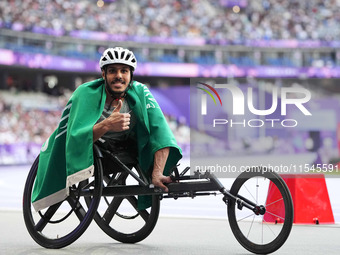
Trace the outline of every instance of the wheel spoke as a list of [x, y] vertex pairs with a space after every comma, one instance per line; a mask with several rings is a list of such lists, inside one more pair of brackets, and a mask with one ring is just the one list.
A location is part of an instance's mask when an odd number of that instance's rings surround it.
[[272, 186], [273, 188], [274, 184], [271, 180], [269, 184], [268, 193], [266, 194], [271, 194]]
[[114, 216], [116, 212], [121, 204], [123, 199], [122, 197], [114, 197], [111, 202], [102, 218], [103, 221], [107, 224], [109, 224]]
[[255, 217], [255, 215], [253, 215], [253, 219], [250, 226], [248, 231], [247, 238], [248, 238], [253, 225]]
[[79, 202], [79, 201], [69, 196], [67, 199], [67, 200], [71, 207], [74, 211], [80, 222], [81, 221], [84, 219], [86, 212], [82, 206]]
[[259, 183], [258, 184], [259, 178], [256, 178], [256, 202], [258, 205], [258, 197]]
[[108, 186], [110, 184], [111, 178], [110, 176], [106, 175], [104, 177], [103, 175], [103, 180]]
[[237, 222], [243, 221], [243, 220], [248, 218], [255, 215], [254, 214], [253, 212], [252, 214], [251, 214], [240, 219], [237, 219]]
[[266, 211], [266, 213], [268, 213], [274, 216], [283, 220], [285, 220], [285, 218], [281, 216], [279, 216], [275, 214], [270, 212], [271, 211]]
[[144, 220], [146, 222], [149, 218], [149, 214], [147, 210], [138, 210], [138, 202], [137, 198], [133, 196], [130, 196], [126, 198], [130, 203], [136, 210], [139, 214]]
[[[103, 180], [104, 180], [107, 185], [106, 185], [107, 187], [112, 186], [113, 186], [118, 183], [120, 182], [118, 181], [122, 181], [122, 174], [120, 173], [115, 173], [117, 174], [113, 174], [104, 176]], [[124, 180], [124, 175], [123, 177], [123, 182]]]
[[262, 222], [262, 225], [266, 225], [269, 230], [271, 231], [274, 236], [278, 235], [274, 233], [274, 232], [267, 222], [263, 219], [264, 222], [268, 224], [263, 224]]
[[267, 204], [264, 206], [267, 207], [278, 202], [283, 200], [283, 198], [281, 198], [277, 200], [272, 202], [273, 203]]
[[252, 192], [250, 191], [249, 190], [245, 184], [244, 187], [253, 199], [253, 201], [254, 199], [257, 204], [257, 199], [254, 197]]
[[62, 203], [63, 202], [59, 202], [59, 203], [53, 205], [49, 207], [43, 216], [35, 226], [35, 230], [40, 232], [45, 228], [49, 221], [53, 216], [56, 212]]
[[[263, 222], [262, 223], [261, 226], [261, 231], [262, 229], [261, 234], [262, 232], [261, 237], [261, 242], [263, 245], [264, 241], [264, 232], [263, 228], [264, 230], [263, 225], [264, 225]], [[262, 217], [262, 221], [265, 221], [264, 220], [264, 217]]]
[[94, 187], [95, 185], [94, 186], [95, 181], [94, 180], [90, 182], [89, 183], [82, 187], [81, 188], [82, 190], [87, 189], [91, 188], [89, 187]]

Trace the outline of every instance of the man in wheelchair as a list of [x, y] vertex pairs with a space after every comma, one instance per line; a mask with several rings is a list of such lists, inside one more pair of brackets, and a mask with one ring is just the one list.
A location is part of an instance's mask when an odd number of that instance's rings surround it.
[[[136, 135], [133, 130], [136, 124], [136, 114], [131, 109], [126, 99], [127, 93], [133, 83], [133, 73], [137, 64], [136, 58], [132, 52], [126, 49], [117, 47], [106, 50], [100, 60], [100, 65], [102, 72], [102, 76], [105, 81], [105, 87], [106, 97], [105, 106], [100, 118], [93, 128], [93, 137], [94, 141], [100, 140], [111, 150], [124, 155], [123, 151], [127, 151], [132, 155], [136, 154]], [[170, 176], [164, 176], [163, 172], [169, 153], [169, 147], [158, 149], [154, 154], [154, 161], [152, 175], [152, 183], [156, 186], [161, 188], [167, 192], [167, 187], [162, 183], [167, 183], [171, 182]]]
[[68, 187], [92, 176], [94, 171], [93, 156], [93, 142], [121, 155], [128, 154], [136, 159], [145, 175], [151, 178], [151, 183], [167, 192], [167, 187], [163, 184], [171, 182], [170, 171], [177, 163], [182, 156], [182, 152], [177, 143], [158, 104], [148, 89], [145, 85], [133, 80], [133, 74], [137, 66], [137, 61], [134, 55], [130, 50], [119, 47], [105, 49], [99, 61], [102, 78], [80, 85], [72, 95], [64, 110], [59, 126], [44, 144], [40, 154], [37, 178], [33, 191], [32, 200], [34, 208], [38, 211], [66, 198], [68, 194]]

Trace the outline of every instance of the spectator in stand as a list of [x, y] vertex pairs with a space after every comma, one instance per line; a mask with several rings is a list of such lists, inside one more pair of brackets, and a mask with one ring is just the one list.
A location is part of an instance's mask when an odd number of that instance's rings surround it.
[[263, 39], [270, 40], [292, 39], [305, 40], [340, 40], [340, 35], [340, 1], [328, 0], [254, 0], [250, 1], [238, 12], [222, 4], [229, 1], [206, 0], [202, 1], [176, 0], [132, 0], [128, 2], [120, 0], [105, 3], [105, 8], [96, 7], [96, 1], [90, 0], [58, 0], [54, 1], [36, 0], [20, 0], [0, 1], [0, 27], [20, 31], [36, 31], [41, 28], [48, 29], [60, 35], [68, 35], [71, 31], [78, 30], [104, 32], [117, 35], [140, 36], [181, 37], [188, 38], [199, 37], [214, 41], [220, 40], [241, 43], [251, 40]]
[[9, 144], [22, 143], [33, 142], [39, 144], [43, 143], [58, 124], [60, 119], [61, 113], [60, 111], [45, 111], [37, 109], [23, 109], [21, 105], [6, 104], [4, 100], [0, 98], [0, 144]]

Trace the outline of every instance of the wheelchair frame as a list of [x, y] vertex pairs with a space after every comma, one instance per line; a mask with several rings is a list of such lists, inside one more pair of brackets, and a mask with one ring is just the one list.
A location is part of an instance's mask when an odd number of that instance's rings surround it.
[[[37, 163], [33, 164], [25, 186], [23, 208], [26, 227], [35, 241], [42, 246], [48, 248], [61, 248], [70, 244], [80, 237], [93, 219], [111, 237], [121, 242], [132, 243], [141, 241], [151, 233], [157, 221], [159, 212], [159, 201], [163, 198], [171, 198], [176, 199], [184, 197], [192, 197], [214, 195], [221, 192], [223, 201], [227, 206], [229, 224], [234, 235], [242, 246], [253, 253], [264, 254], [274, 252], [284, 244], [290, 233], [293, 222], [293, 205], [289, 190], [286, 184], [279, 175], [269, 170], [264, 171], [260, 168], [255, 168], [251, 171], [243, 172], [235, 181], [230, 190], [226, 189], [213, 173], [196, 171], [191, 175], [186, 175], [190, 168], [186, 167], [180, 174], [176, 166], [172, 170], [171, 177], [173, 182], [166, 185], [170, 191], [166, 193], [161, 189], [153, 186], [138, 166], [134, 166], [136, 173], [116, 156], [109, 151], [94, 145], [94, 154], [97, 173], [93, 181], [83, 181], [76, 187], [71, 188], [70, 196], [67, 200], [71, 208], [70, 215], [73, 211], [77, 216], [80, 222], [79, 226], [63, 237], [45, 237], [43, 232], [45, 225], [49, 225], [53, 216], [62, 202], [49, 208], [44, 212], [39, 212], [37, 223], [33, 220], [30, 197], [35, 175], [33, 170], [37, 168]], [[283, 216], [270, 212], [272, 204], [259, 204], [251, 197], [239, 194], [246, 182], [252, 179], [265, 179], [269, 184], [269, 190], [273, 186], [281, 195], [277, 201], [277, 205], [283, 207]], [[267, 224], [263, 215], [274, 215], [276, 219], [273, 225], [273, 229], [279, 229], [276, 236], [268, 241], [260, 241], [254, 242], [242, 228], [242, 218], [236, 214], [246, 208], [253, 217], [260, 217], [256, 224]], [[137, 211], [136, 215], [123, 218], [131, 220], [140, 215], [145, 222], [141, 229], [131, 234], [125, 234], [110, 226], [110, 222], [118, 213], [118, 209], [123, 199], [127, 199]], [[103, 170], [100, 159], [109, 156], [113, 162], [119, 166], [121, 175], [119, 177], [112, 175], [112, 177], [107, 176], [107, 187], [103, 181]], [[142, 196], [147, 195], [152, 196], [152, 204], [150, 212], [138, 210], [135, 196]], [[104, 215], [98, 213], [99, 200], [104, 197], [108, 207]], [[127, 176], [131, 176], [138, 184], [134, 185], [126, 185], [125, 181]], [[84, 197], [88, 212], [79, 200]], [[112, 201], [108, 201], [107, 197], [112, 197]], [[253, 218], [251, 226], [255, 223]]]

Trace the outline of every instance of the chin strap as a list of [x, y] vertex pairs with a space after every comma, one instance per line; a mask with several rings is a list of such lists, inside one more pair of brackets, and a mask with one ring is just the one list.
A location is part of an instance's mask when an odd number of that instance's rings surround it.
[[107, 108], [107, 110], [108, 112], [111, 108], [111, 104], [112, 106], [113, 101], [119, 101], [121, 99], [126, 97], [126, 91], [128, 90], [125, 90], [124, 93], [124, 95], [119, 97], [114, 96], [111, 94], [110, 94], [112, 98], [111, 102], [110, 103]]
[[[108, 112], [111, 108], [111, 104], [112, 106], [113, 101], [119, 101], [121, 99], [125, 98], [127, 96], [127, 92], [130, 88], [132, 83], [131, 81], [127, 87], [124, 92], [120, 93], [116, 93], [107, 85], [106, 81], [105, 81], [107, 92], [111, 95], [112, 99], [110, 103], [107, 108], [107, 110]], [[120, 95], [123, 93], [123, 96]]]

